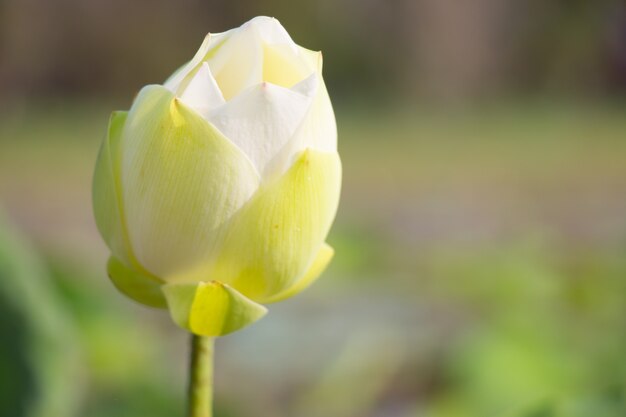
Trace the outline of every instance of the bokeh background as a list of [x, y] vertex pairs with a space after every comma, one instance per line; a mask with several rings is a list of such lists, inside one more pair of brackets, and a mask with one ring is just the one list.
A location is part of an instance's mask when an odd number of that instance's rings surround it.
[[127, 109], [141, 85], [161, 82], [193, 54], [207, 31], [224, 31], [260, 14], [278, 17], [298, 44], [324, 51], [324, 72], [337, 115], [344, 172], [342, 203], [329, 241], [337, 250], [331, 267], [314, 287], [294, 299], [275, 305], [260, 323], [218, 341], [216, 388], [218, 417], [623, 417], [626, 411], [626, 4], [619, 0], [322, 0], [311, 1], [265, 0], [230, 1], [6, 0], [0, 2], [0, 359], [0, 417], [92, 417], [183, 416], [188, 337], [171, 323], [167, 313], [142, 307], [118, 294], [105, 276], [106, 249], [97, 234], [91, 211], [90, 185], [96, 154], [112, 109]]

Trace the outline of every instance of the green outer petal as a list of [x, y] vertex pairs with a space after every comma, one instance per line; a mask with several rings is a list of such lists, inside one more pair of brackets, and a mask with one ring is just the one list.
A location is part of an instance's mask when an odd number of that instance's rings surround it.
[[136, 258], [149, 273], [169, 281], [198, 281], [208, 276], [205, 265], [222, 239], [225, 227], [234, 213], [246, 203], [259, 187], [260, 179], [256, 170], [247, 157], [212, 125], [173, 96], [172, 92], [161, 86], [147, 86], [139, 94], [133, 105], [123, 132], [124, 144], [122, 155], [121, 178], [123, 194], [123, 207], [130, 240]]
[[103, 142], [99, 153], [93, 180], [93, 204], [94, 214], [98, 228], [113, 255], [107, 265], [108, 274], [114, 284], [122, 293], [143, 304], [155, 307], [165, 307], [165, 301], [159, 289], [160, 281], [143, 269], [136, 260], [131, 249], [121, 207], [120, 187], [118, 174], [120, 170], [119, 162], [123, 128], [127, 119], [127, 112], [112, 112], [109, 124], [107, 136]]
[[118, 111], [111, 114], [107, 135], [100, 148], [93, 180], [92, 197], [94, 214], [97, 226], [104, 240], [114, 256], [126, 263], [138, 266], [132, 253], [124, 224], [123, 214], [121, 210], [121, 203], [118, 180], [119, 164], [119, 152], [122, 136], [122, 131], [127, 118], [127, 112]]
[[242, 328], [262, 318], [267, 312], [266, 308], [250, 300], [229, 286], [217, 281], [206, 282], [174, 284], [166, 284], [162, 288], [166, 298], [173, 321], [181, 327], [197, 335], [214, 337], [226, 335]]
[[161, 290], [161, 284], [151, 277], [138, 272], [128, 267], [122, 262], [114, 257], [110, 257], [107, 265], [107, 269], [109, 277], [118, 290], [130, 298], [145, 305], [158, 308], [166, 308], [167, 304], [165, 299]]
[[211, 276], [224, 280], [242, 293], [256, 301], [263, 302], [274, 297], [287, 289], [306, 272], [325, 239], [334, 218], [339, 200], [341, 177], [341, 163], [337, 153], [327, 153], [309, 149], [304, 151], [286, 173], [272, 182], [265, 184], [233, 220]]
[[302, 278], [299, 279], [293, 286], [282, 292], [263, 301], [266, 303], [272, 303], [284, 300], [293, 296], [301, 292], [310, 286], [321, 274], [327, 267], [334, 255], [334, 249], [326, 243], [324, 243], [318, 252], [312, 264]]

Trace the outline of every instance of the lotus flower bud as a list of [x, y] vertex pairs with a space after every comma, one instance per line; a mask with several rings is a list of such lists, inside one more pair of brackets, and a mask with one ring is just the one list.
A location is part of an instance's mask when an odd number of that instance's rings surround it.
[[266, 311], [262, 304], [278, 301], [298, 293], [314, 281], [328, 264], [334, 251], [324, 242], [335, 216], [340, 193], [341, 167], [336, 145], [336, 123], [322, 75], [322, 55], [297, 46], [276, 19], [258, 16], [237, 29], [207, 36], [194, 57], [161, 85], [148, 85], [140, 91], [128, 112], [114, 112], [96, 165], [93, 188], [93, 204], [97, 226], [111, 253], [107, 268], [111, 280], [122, 293], [146, 305], [168, 308], [175, 323], [197, 335], [215, 336], [227, 334], [260, 318]]

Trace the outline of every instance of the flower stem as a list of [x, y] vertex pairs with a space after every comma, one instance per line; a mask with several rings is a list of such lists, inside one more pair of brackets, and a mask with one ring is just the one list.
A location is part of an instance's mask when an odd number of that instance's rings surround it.
[[212, 417], [213, 369], [214, 338], [192, 335], [191, 340], [191, 354], [188, 397], [188, 417]]

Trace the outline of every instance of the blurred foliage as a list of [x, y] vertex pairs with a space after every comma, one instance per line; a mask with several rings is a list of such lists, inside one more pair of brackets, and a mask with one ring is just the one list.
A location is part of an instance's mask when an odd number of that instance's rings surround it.
[[[161, 367], [164, 360], [169, 361], [168, 352], [153, 328], [143, 325], [141, 321], [130, 321], [129, 317], [141, 318], [123, 299], [118, 299], [115, 290], [107, 287], [106, 277], [97, 274], [102, 281], [93, 285], [93, 270], [87, 271], [54, 255], [48, 261], [48, 265], [64, 303], [74, 319], [80, 335], [80, 344], [83, 350], [84, 366], [89, 378], [89, 390], [84, 397], [83, 406], [80, 414], [98, 417], [112, 416], [129, 417], [140, 415], [168, 416], [176, 415], [183, 406], [181, 395], [184, 391], [184, 381], [180, 378], [172, 378], [173, 369]], [[164, 314], [158, 318], [164, 321], [169, 318]], [[103, 293], [103, 287], [108, 290]]]
[[[452, 348], [446, 374], [452, 386], [443, 394], [443, 411], [433, 414], [446, 416], [503, 415], [530, 416], [536, 415], [557, 416], [619, 416], [626, 413], [626, 362], [622, 359], [626, 343], [626, 334], [618, 330], [626, 327], [626, 261], [621, 253], [586, 254], [571, 260], [566, 256], [550, 253], [550, 245], [530, 241], [516, 246], [444, 255], [433, 261], [442, 278], [435, 291], [455, 303], [463, 305], [474, 317], [473, 324], [464, 329], [464, 334]], [[445, 410], [455, 404], [457, 409]]]
[[46, 270], [27, 244], [23, 242], [4, 219], [0, 219], [0, 337], [0, 416], [17, 417], [71, 416], [75, 414], [79, 400], [82, 395], [81, 375], [79, 371], [79, 348], [67, 316], [60, 304]]

